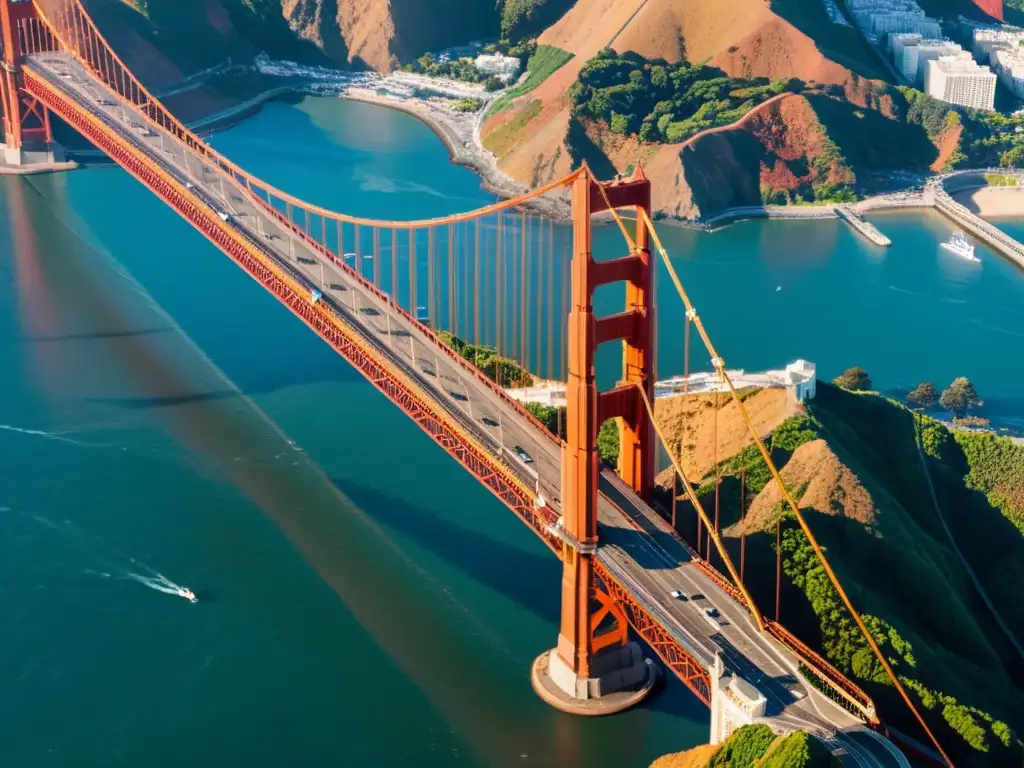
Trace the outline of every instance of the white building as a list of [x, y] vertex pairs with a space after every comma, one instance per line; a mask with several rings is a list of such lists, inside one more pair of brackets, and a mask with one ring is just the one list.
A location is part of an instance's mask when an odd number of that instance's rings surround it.
[[709, 743], [719, 744], [725, 741], [737, 729], [757, 722], [765, 716], [767, 702], [766, 697], [752, 684], [737, 676], [725, 672], [721, 656], [716, 654], [714, 665], [710, 671], [711, 687], [711, 722]]
[[981, 66], [971, 59], [951, 57], [941, 57], [928, 62], [925, 74], [925, 90], [929, 95], [953, 104], [983, 110], [993, 110], [997, 76], [987, 67]]
[[[784, 370], [771, 370], [760, 373], [747, 373], [744, 369], [727, 370], [728, 375], [735, 389], [762, 388], [776, 388], [791, 391], [796, 402], [802, 403], [814, 398], [816, 391], [816, 367], [814, 363], [803, 360], [798, 360], [786, 366]], [[716, 372], [695, 372], [686, 377], [679, 376], [657, 381], [654, 388], [656, 399], [688, 394], [729, 393], [728, 385], [719, 379]], [[566, 406], [566, 383], [557, 381], [544, 381], [535, 386], [524, 388], [509, 388], [505, 391], [510, 397], [521, 402], [532, 402], [547, 406]]]
[[920, 34], [910, 33], [893, 35], [890, 39], [895, 64], [911, 85], [919, 85], [923, 83], [928, 61], [934, 60], [944, 56], [958, 58], [971, 58], [970, 53], [954, 42], [945, 39], [935, 40], [923, 39]]
[[973, 33], [973, 51], [978, 59], [989, 64], [1006, 87], [1014, 92], [1019, 97], [1024, 98], [1024, 30], [1007, 26], [1001, 27], [974, 28]]
[[914, 0], [847, 0], [846, 4], [852, 14], [857, 25], [865, 35], [874, 42], [886, 42], [888, 48], [888, 38], [893, 35], [911, 33], [920, 35], [927, 40], [941, 38], [941, 27], [938, 21], [927, 16]]
[[518, 75], [521, 65], [519, 58], [506, 56], [497, 53], [491, 55], [485, 54], [478, 56], [475, 60], [475, 65], [479, 71], [487, 75], [492, 75], [508, 82]]

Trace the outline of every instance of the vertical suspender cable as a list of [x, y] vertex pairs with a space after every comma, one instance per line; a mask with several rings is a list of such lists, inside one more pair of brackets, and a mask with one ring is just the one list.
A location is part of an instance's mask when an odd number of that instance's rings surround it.
[[394, 303], [398, 304], [398, 236], [396, 227], [391, 227], [391, 278], [392, 285], [391, 298]]
[[409, 243], [409, 312], [414, 318], [418, 318], [419, 310], [419, 306], [417, 301], [416, 238], [417, 231], [414, 227], [406, 230]]
[[[524, 385], [525, 377], [530, 369], [530, 353], [529, 346], [530, 334], [528, 297], [532, 294], [529, 283], [530, 275], [527, 243], [524, 242], [523, 251], [521, 283], [522, 292], [521, 296], [522, 312], [521, 318], [522, 326], [522, 358], [521, 363], [524, 373]], [[532, 224], [527, 229], [532, 229]]]
[[741, 533], [740, 538], [740, 580], [745, 583], [745, 547], [746, 529], [745, 518], [746, 514], [745, 493], [745, 466], [741, 466], [740, 471], [740, 529]]
[[435, 278], [434, 267], [434, 247], [435, 243], [434, 228], [430, 227], [428, 231], [428, 321], [432, 328], [436, 328], [439, 324], [437, 321], [437, 308]]
[[474, 280], [472, 293], [473, 293], [474, 318], [473, 331], [473, 344], [481, 344], [480, 323], [480, 307], [481, 291], [480, 270], [481, 266], [480, 261], [480, 218], [474, 219]]
[[457, 334], [456, 319], [457, 295], [455, 277], [455, 225], [449, 222], [448, 229], [448, 295], [447, 300], [448, 304], [449, 324], [449, 332]]
[[[519, 346], [517, 350], [520, 368], [526, 368], [526, 296], [527, 292], [526, 283], [526, 251], [529, 239], [529, 221], [526, 217], [526, 211], [522, 211], [522, 241], [520, 245], [519, 264], [519, 322], [515, 325], [519, 326]], [[523, 385], [525, 381], [520, 381], [519, 386]]]
[[555, 341], [554, 330], [554, 316], [555, 312], [554, 301], [554, 284], [556, 253], [553, 246], [548, 258], [547, 299], [546, 313], [547, 317], [547, 331], [546, 342], [548, 349], [546, 378], [551, 379], [557, 378], [554, 366]]
[[[504, 222], [501, 211], [498, 211], [498, 225], [495, 236], [495, 345], [498, 349], [498, 356], [501, 357], [505, 349], [505, 339], [501, 337], [504, 330], [502, 323], [502, 240], [505, 236]], [[503, 369], [499, 360], [498, 371]], [[501, 376], [498, 383], [501, 387]]]

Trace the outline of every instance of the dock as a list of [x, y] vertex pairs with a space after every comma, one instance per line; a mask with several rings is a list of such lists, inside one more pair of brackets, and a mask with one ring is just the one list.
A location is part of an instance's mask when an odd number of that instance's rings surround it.
[[892, 245], [892, 241], [886, 236], [875, 226], [866, 220], [851, 208], [845, 205], [836, 205], [834, 208], [836, 216], [849, 224], [859, 233], [875, 245], [884, 247], [888, 247]]
[[1024, 245], [997, 227], [971, 212], [967, 207], [955, 201], [945, 190], [941, 184], [935, 184], [934, 199], [936, 209], [959, 226], [968, 231], [991, 248], [1016, 264], [1019, 268], [1024, 269]]

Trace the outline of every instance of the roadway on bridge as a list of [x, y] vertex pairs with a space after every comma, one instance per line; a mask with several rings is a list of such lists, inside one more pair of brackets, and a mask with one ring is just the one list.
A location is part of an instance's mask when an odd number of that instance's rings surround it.
[[[255, 247], [308, 287], [321, 290], [323, 299], [375, 349], [381, 358], [410, 377], [471, 434], [540, 495], [557, 513], [560, 509], [560, 445], [464, 365], [446, 355], [431, 338], [391, 304], [285, 228], [217, 166], [196, 156], [100, 83], [82, 65], [66, 54], [48, 53], [28, 57], [25, 68], [56, 87], [171, 174], [204, 205], [220, 214]], [[637, 498], [611, 470], [603, 471], [600, 483], [598, 559], [668, 632], [708, 669], [716, 653], [722, 655], [726, 670], [751, 682], [768, 699], [768, 715], [777, 725], [808, 730], [824, 738], [847, 765], [906, 765], [904, 758], [888, 742], [873, 750], [865, 747], [864, 739], [886, 741], [863, 729], [859, 720], [802, 681], [795, 656], [767, 635], [758, 631], [750, 614], [693, 564], [689, 549], [669, 531], [656, 512]], [[370, 280], [373, 258], [361, 253], [347, 262]], [[721, 614], [722, 622], [710, 622], [702, 609], [714, 606]], [[517, 445], [533, 459], [525, 464], [515, 451]], [[689, 597], [684, 601], [669, 596], [676, 589]]]

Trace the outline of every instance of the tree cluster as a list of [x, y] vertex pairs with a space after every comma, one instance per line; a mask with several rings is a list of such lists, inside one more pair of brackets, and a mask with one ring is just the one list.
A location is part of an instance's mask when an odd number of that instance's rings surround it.
[[444, 77], [470, 83], [480, 83], [485, 77], [476, 66], [473, 59], [466, 57], [439, 62], [430, 54], [425, 54], [415, 61], [404, 66], [404, 71], [435, 77]]
[[907, 395], [908, 402], [913, 406], [922, 410], [928, 410], [937, 404], [958, 418], [963, 418], [971, 407], [979, 407], [983, 404], [971, 382], [965, 377], [958, 377], [940, 394], [931, 382], [923, 382], [919, 384]]
[[438, 331], [438, 338], [466, 360], [470, 362], [484, 374], [500, 386], [533, 386], [533, 378], [518, 363], [502, 356], [494, 346], [471, 344], [446, 331]]
[[771, 82], [766, 78], [749, 79], [728, 77], [718, 68], [692, 65], [684, 60], [674, 64], [658, 60], [649, 61], [633, 53], [618, 54], [606, 48], [585, 65], [569, 92], [575, 115], [605, 121], [616, 134], [635, 135], [642, 141], [674, 143], [682, 141], [704, 129], [734, 122], [768, 98], [784, 91], [800, 92], [804, 83], [795, 79]]

